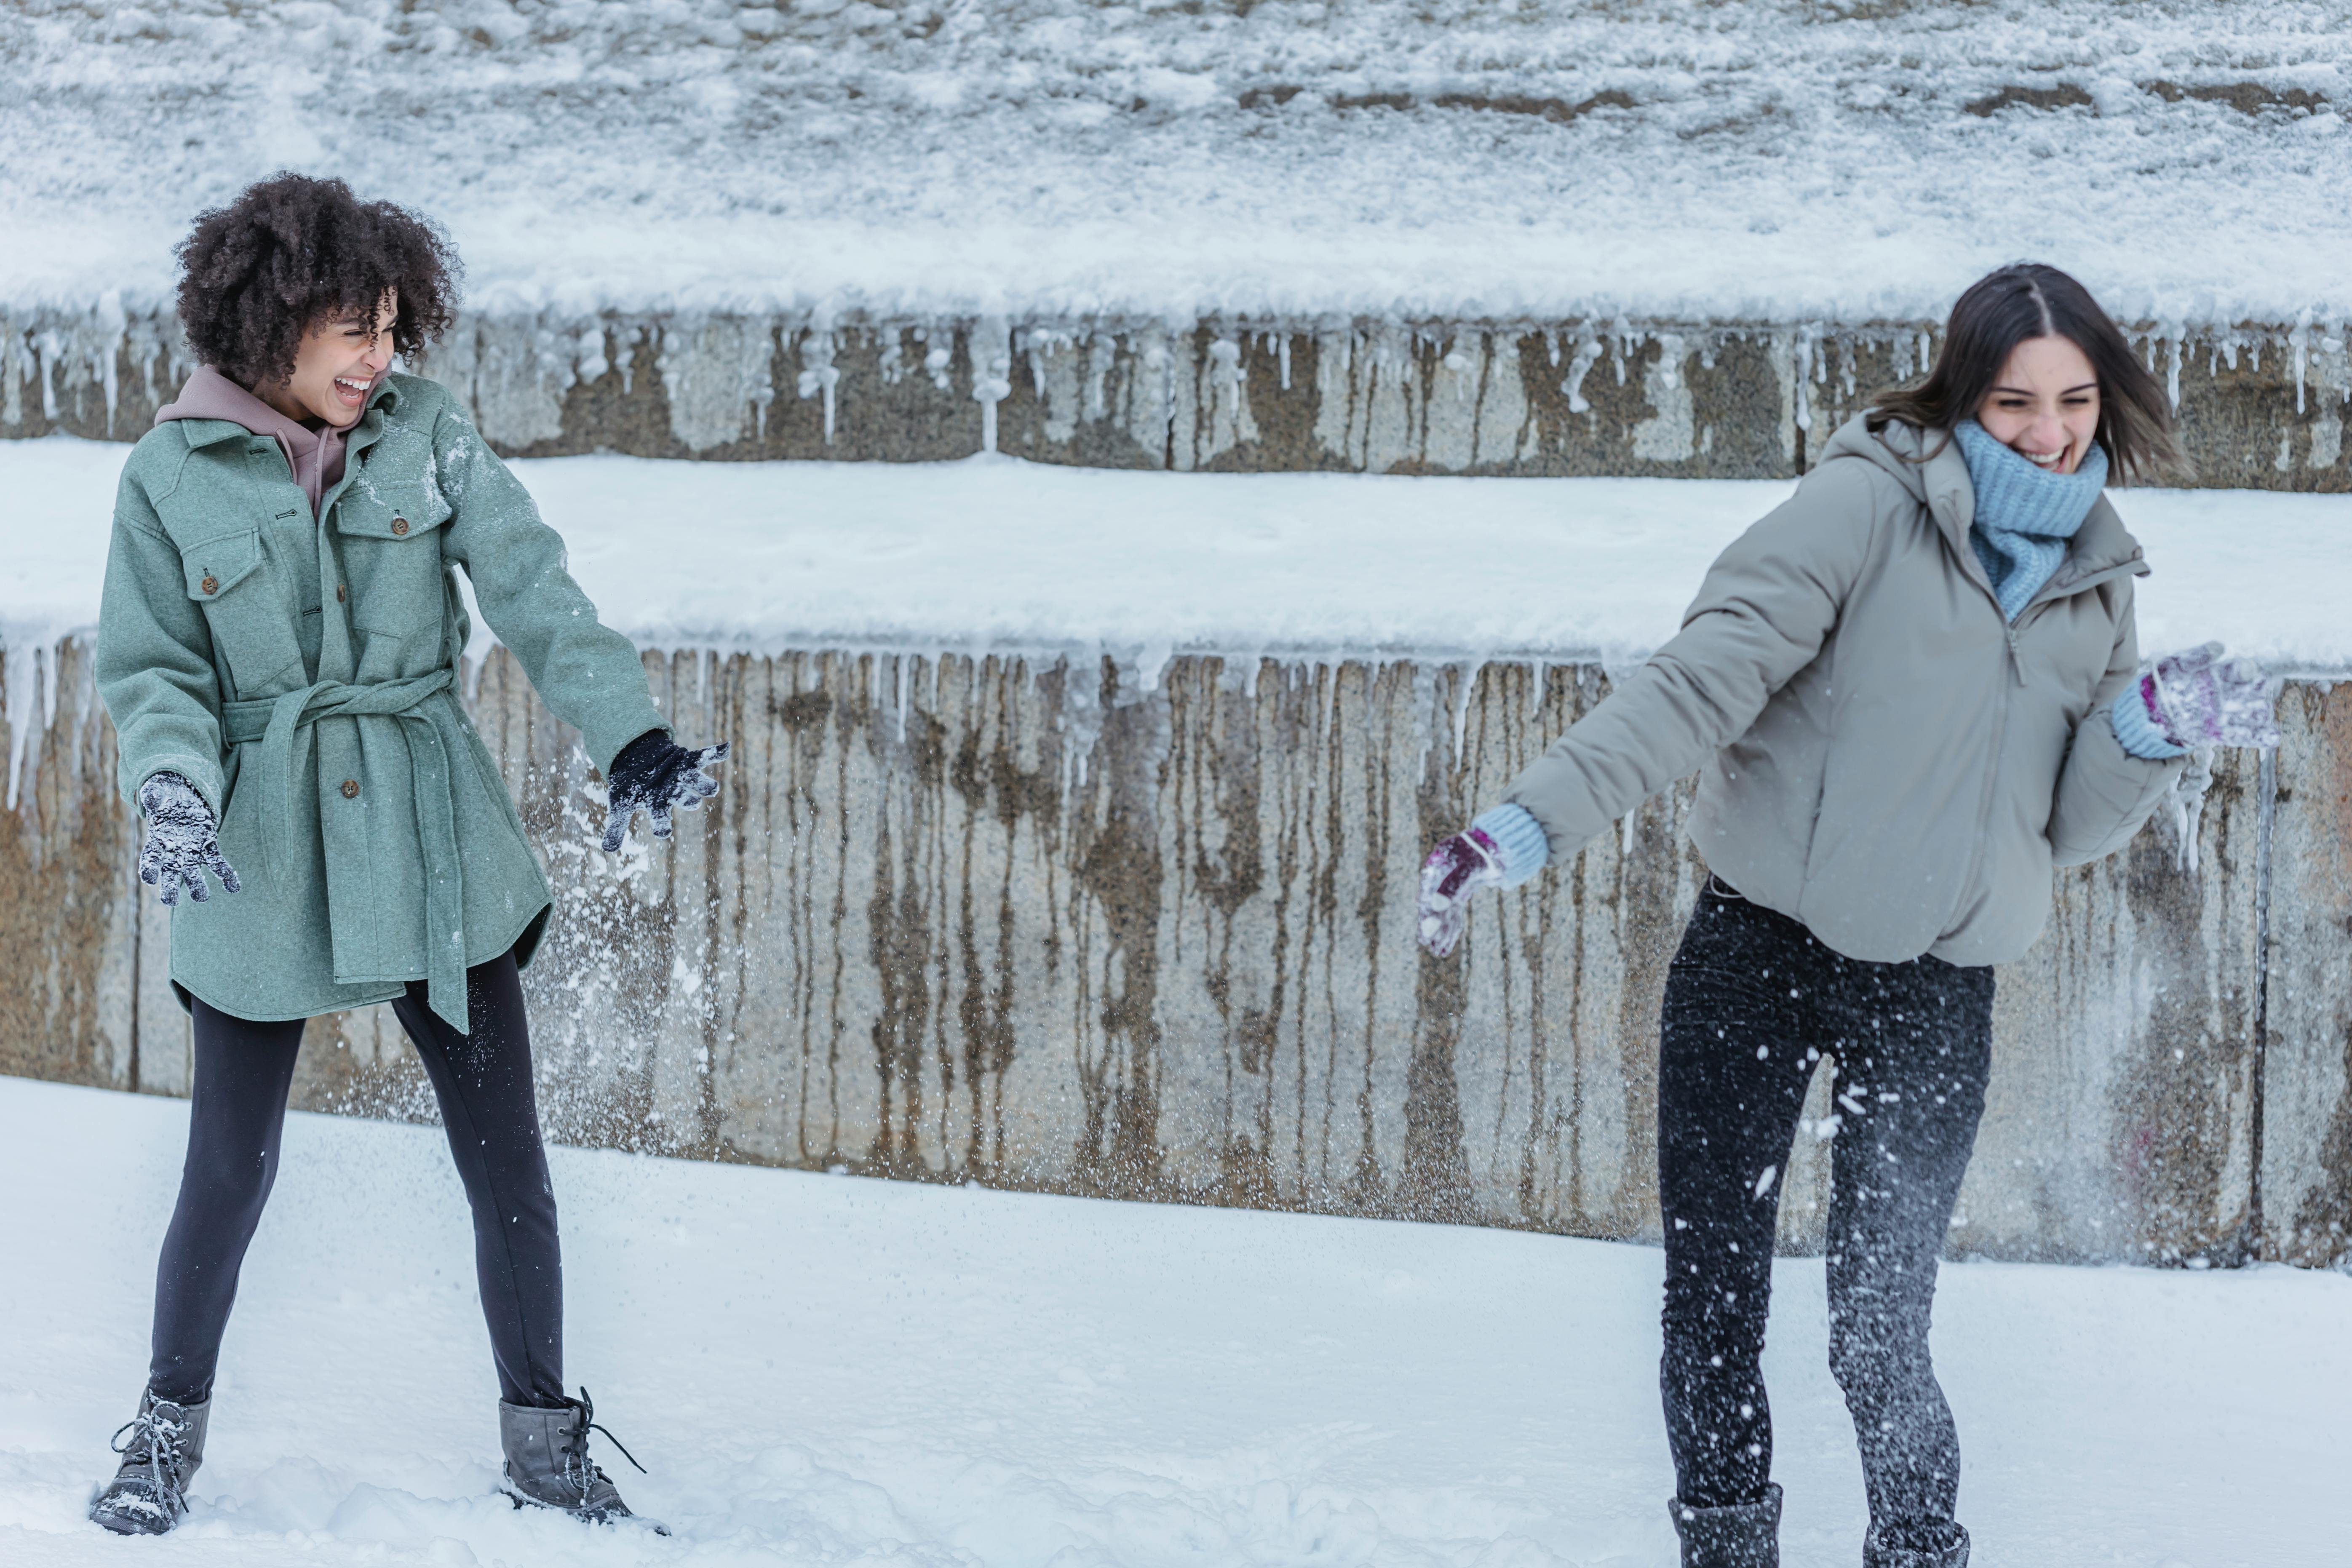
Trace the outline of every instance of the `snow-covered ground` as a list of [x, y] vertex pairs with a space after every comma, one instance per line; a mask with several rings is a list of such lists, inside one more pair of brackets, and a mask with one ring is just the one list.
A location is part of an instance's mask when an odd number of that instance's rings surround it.
[[[14, 1568], [80, 1568], [130, 1560], [218, 1564], [859, 1563], [864, 1568], [1237, 1568], [1244, 1564], [1666, 1568], [1675, 1559], [1664, 1503], [1673, 1487], [1655, 1395], [1657, 1251], [1507, 1232], [1008, 1194], [559, 1150], [553, 1166], [565, 1224], [569, 1371], [652, 1474], [616, 1466], [632, 1503], [672, 1524], [671, 1540], [516, 1512], [495, 1496], [495, 1389], [476, 1305], [465, 1205], [436, 1130], [298, 1115], [228, 1335], [194, 1518], [159, 1546], [125, 1545], [80, 1519], [143, 1375], [152, 1264], [176, 1184], [184, 1103], [0, 1079], [0, 1555]], [[1985, 1563], [2291, 1568], [2344, 1563], [2340, 1456], [2352, 1445], [2352, 1279], [2269, 1267], [2226, 1274], [1971, 1264], [1946, 1268], [1935, 1342], [1967, 1450], [1961, 1507]], [[1822, 1264], [1782, 1263], [1769, 1355], [1790, 1568], [1850, 1568], [1864, 1508], [1848, 1420], [1826, 1371]]]
[[734, 310], [1142, 317], [1644, 318], [1862, 322], [1939, 318], [1958, 287], [1993, 264], [2031, 254], [2078, 270], [2120, 317], [2179, 328], [2352, 316], [2352, 205], [2344, 201], [2352, 0], [2243, 0], [2226, 6], [2084, 0], [1864, 4], [1855, 0], [804, 0], [775, 6], [712, 0], [18, 0], [0, 22], [0, 307], [152, 305], [169, 295], [171, 247], [196, 209], [281, 166], [340, 174], [446, 220], [470, 264], [473, 304], [492, 312]]
[[[1633, 664], [1673, 635], [1706, 565], [1730, 539], [1792, 490], [1786, 481], [1498, 479], [1313, 474], [1224, 475], [1081, 469], [985, 457], [941, 464], [700, 463], [605, 456], [517, 461], [513, 466], [570, 545], [572, 569], [608, 621], [651, 647], [885, 647], [916, 650], [1113, 651], [1150, 676], [1171, 653], [1590, 658]], [[2343, 586], [2352, 580], [2352, 496], [2200, 489], [2116, 491], [2115, 502], [2156, 568], [2139, 585], [2141, 641], [2151, 652], [2213, 638], [2286, 668], [2338, 677], [2352, 669]], [[116, 477], [129, 447], [57, 437], [0, 445], [0, 638], [36, 647], [94, 624]]]

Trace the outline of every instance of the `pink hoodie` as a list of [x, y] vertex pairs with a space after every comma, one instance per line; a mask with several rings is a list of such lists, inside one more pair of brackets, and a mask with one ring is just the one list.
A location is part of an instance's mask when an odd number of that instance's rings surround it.
[[290, 419], [215, 368], [205, 366], [193, 374], [175, 401], [157, 410], [154, 425], [180, 419], [224, 419], [242, 426], [255, 434], [275, 437], [287, 459], [293, 477], [310, 501], [315, 518], [325, 489], [339, 482], [344, 471], [344, 432], [322, 425], [317, 431]]

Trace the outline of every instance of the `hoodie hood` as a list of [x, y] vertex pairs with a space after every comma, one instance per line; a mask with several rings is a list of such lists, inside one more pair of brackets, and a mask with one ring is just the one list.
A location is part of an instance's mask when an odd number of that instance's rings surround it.
[[315, 518], [324, 492], [341, 479], [345, 464], [344, 432], [324, 426], [315, 430], [288, 417], [254, 394], [212, 366], [199, 368], [184, 386], [177, 400], [159, 409], [153, 423], [158, 426], [175, 420], [216, 419], [236, 423], [255, 434], [276, 438], [288, 462], [293, 478], [308, 497]]

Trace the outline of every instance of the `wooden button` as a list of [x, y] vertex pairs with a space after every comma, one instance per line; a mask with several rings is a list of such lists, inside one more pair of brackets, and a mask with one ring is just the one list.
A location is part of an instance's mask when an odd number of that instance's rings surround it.
[[347, 595], [347, 587], [343, 584], [338, 584], [336, 591], [336, 597], [339, 603], [345, 602]]
[[219, 585], [217, 576], [208, 575], [202, 579], [200, 585], [203, 592], [207, 595], [216, 595]]
[[360, 785], [356, 780], [345, 780], [340, 789], [346, 799], [355, 799], [360, 795]]
[[395, 517], [391, 526], [394, 535], [404, 535], [409, 531], [409, 522], [404, 518]]

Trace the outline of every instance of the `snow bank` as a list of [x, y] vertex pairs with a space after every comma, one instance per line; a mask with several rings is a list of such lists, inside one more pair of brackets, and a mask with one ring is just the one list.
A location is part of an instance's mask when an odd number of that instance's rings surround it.
[[119, 6], [35, 0], [0, 9], [0, 306], [78, 310], [156, 303], [169, 291], [170, 247], [197, 208], [280, 166], [341, 174], [446, 220], [468, 259], [476, 310], [583, 319], [600, 310], [1155, 319], [1189, 325], [1201, 315], [1870, 322], [1940, 318], [1958, 287], [1992, 264], [2030, 254], [2077, 269], [2123, 318], [2203, 328], [2352, 317], [2344, 125], [2352, 0], [2265, 0], [2213, 9], [2084, 0], [1885, 6], [1823, 0], [1696, 6], [1663, 0], [1126, 5], [1090, 0], [814, 0], [782, 8], [712, 0], [308, 0], [279, 5], [182, 0]]
[[[1227, 1568], [1236, 1563], [1662, 1568], [1675, 1561], [1664, 1503], [1673, 1486], [1656, 1403], [1656, 1251], [1488, 1230], [1072, 1200], [555, 1150], [565, 1228], [569, 1373], [653, 1473], [639, 1477], [603, 1447], [633, 1505], [672, 1524], [671, 1541], [515, 1511], [496, 1497], [495, 1392], [475, 1299], [465, 1206], [436, 1131], [294, 1114], [277, 1191], [243, 1274], [192, 1521], [161, 1550], [174, 1560], [261, 1568], [353, 1563], [860, 1563], [871, 1568]], [[1968, 1447], [1962, 1511], [1987, 1562], [2336, 1564], [2335, 1459], [2352, 1436], [2344, 1402], [2352, 1280], [2269, 1267], [2228, 1274], [1960, 1264], [1945, 1268], [1935, 1331], [1940, 1370]], [[124, 1546], [80, 1520], [144, 1370], [152, 1262], [176, 1185], [184, 1103], [0, 1079], [0, 1188], [48, 1194], [0, 1221], [12, 1281], [0, 1309], [0, 1557], [45, 1568], [118, 1563]], [[1826, 1371], [1822, 1263], [1783, 1263], [1768, 1362], [1793, 1568], [1853, 1561], [1865, 1513], [1848, 1420]]]
[[[985, 458], [944, 464], [701, 463], [592, 456], [512, 464], [570, 545], [572, 569], [606, 619], [650, 647], [881, 647], [912, 650], [1109, 651], [1153, 668], [1185, 650], [1297, 658], [1596, 659], [1621, 668], [1672, 637], [1706, 565], [1727, 542], [1794, 489], [1782, 481], [1488, 479], [1322, 474], [1215, 475], [1082, 469]], [[2115, 499], [2156, 569], [2139, 586], [2142, 645], [2155, 650], [2210, 639], [2306, 674], [2352, 672], [2341, 587], [2352, 579], [2352, 496], [2217, 490], [2126, 490]], [[0, 637], [37, 648], [94, 624], [114, 485], [127, 446], [49, 437], [0, 445]]]

